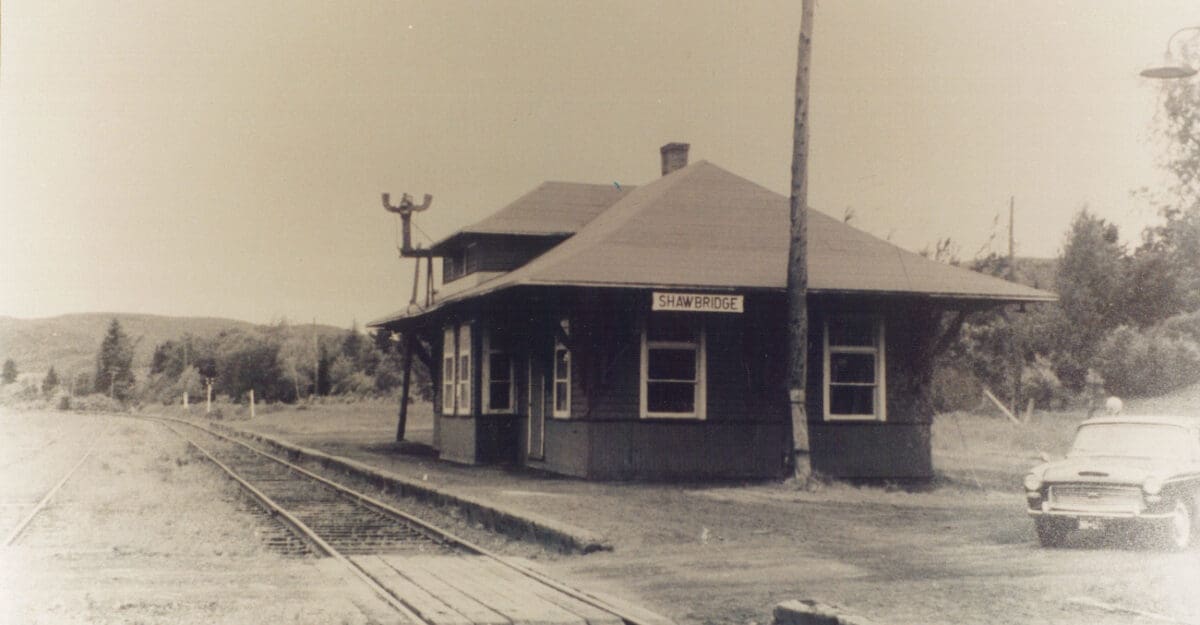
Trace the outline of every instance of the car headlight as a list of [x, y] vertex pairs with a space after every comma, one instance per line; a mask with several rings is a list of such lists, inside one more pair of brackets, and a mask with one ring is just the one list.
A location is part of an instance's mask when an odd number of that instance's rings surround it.
[[1027, 491], [1039, 491], [1042, 485], [1042, 480], [1040, 475], [1034, 473], [1030, 473], [1024, 477], [1024, 486]]
[[1163, 481], [1160, 477], [1154, 476], [1150, 476], [1145, 481], [1142, 486], [1144, 492], [1149, 495], [1156, 495], [1161, 492], [1163, 485]]

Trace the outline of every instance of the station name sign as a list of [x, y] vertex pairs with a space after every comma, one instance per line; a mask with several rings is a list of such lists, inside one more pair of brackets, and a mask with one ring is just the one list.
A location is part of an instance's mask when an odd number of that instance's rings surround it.
[[743, 295], [687, 293], [669, 292], [652, 292], [652, 311], [681, 311], [727, 313], [743, 313]]

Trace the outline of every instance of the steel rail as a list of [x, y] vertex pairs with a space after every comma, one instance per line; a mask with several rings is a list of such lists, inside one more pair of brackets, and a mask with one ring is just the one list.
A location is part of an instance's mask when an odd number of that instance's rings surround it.
[[[616, 606], [601, 598], [554, 580], [537, 571], [512, 562], [496, 553], [372, 497], [358, 492], [314, 473], [291, 462], [222, 433], [214, 431], [202, 425], [185, 420], [171, 417], [146, 417], [153, 419], [169, 420], [188, 425], [273, 460], [293, 470], [330, 487], [365, 504], [418, 526], [447, 542], [452, 543], [466, 551], [489, 559], [524, 576], [588, 605], [613, 614], [629, 625], [649, 625], [636, 616], [630, 614], [623, 608]], [[356, 571], [366, 575], [351, 562], [347, 561]]]
[[11, 546], [33, 520], [45, 507], [54, 496], [90, 456], [100, 441], [110, 429], [106, 427], [92, 443], [80, 459], [44, 496], [35, 506], [33, 510], [10, 532], [3, 544], [6, 548]]
[[[318, 534], [260, 490], [241, 477], [230, 467], [216, 458], [213, 454], [195, 441], [168, 424], [163, 424], [169, 429], [197, 450], [248, 491], [274, 514], [279, 516], [291, 527], [321, 552], [339, 562], [354, 574], [357, 578], [394, 609], [415, 622], [432, 624], [428, 620], [423, 618], [401, 599], [392, 593], [322, 538]], [[198, 428], [209, 433], [216, 434], [204, 428]], [[283, 463], [291, 468], [290, 463]]]

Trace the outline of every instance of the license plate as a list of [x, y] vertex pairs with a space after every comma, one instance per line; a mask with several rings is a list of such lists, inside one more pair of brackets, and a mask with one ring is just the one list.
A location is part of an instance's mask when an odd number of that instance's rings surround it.
[[1078, 528], [1081, 530], [1099, 530], [1103, 529], [1103, 521], [1096, 519], [1078, 519]]

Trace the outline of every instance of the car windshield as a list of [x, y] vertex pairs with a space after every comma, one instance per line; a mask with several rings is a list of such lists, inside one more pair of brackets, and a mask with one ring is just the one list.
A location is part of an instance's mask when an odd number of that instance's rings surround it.
[[1068, 457], [1093, 456], [1119, 456], [1186, 460], [1189, 456], [1188, 430], [1179, 426], [1155, 424], [1121, 423], [1088, 424], [1079, 428]]

